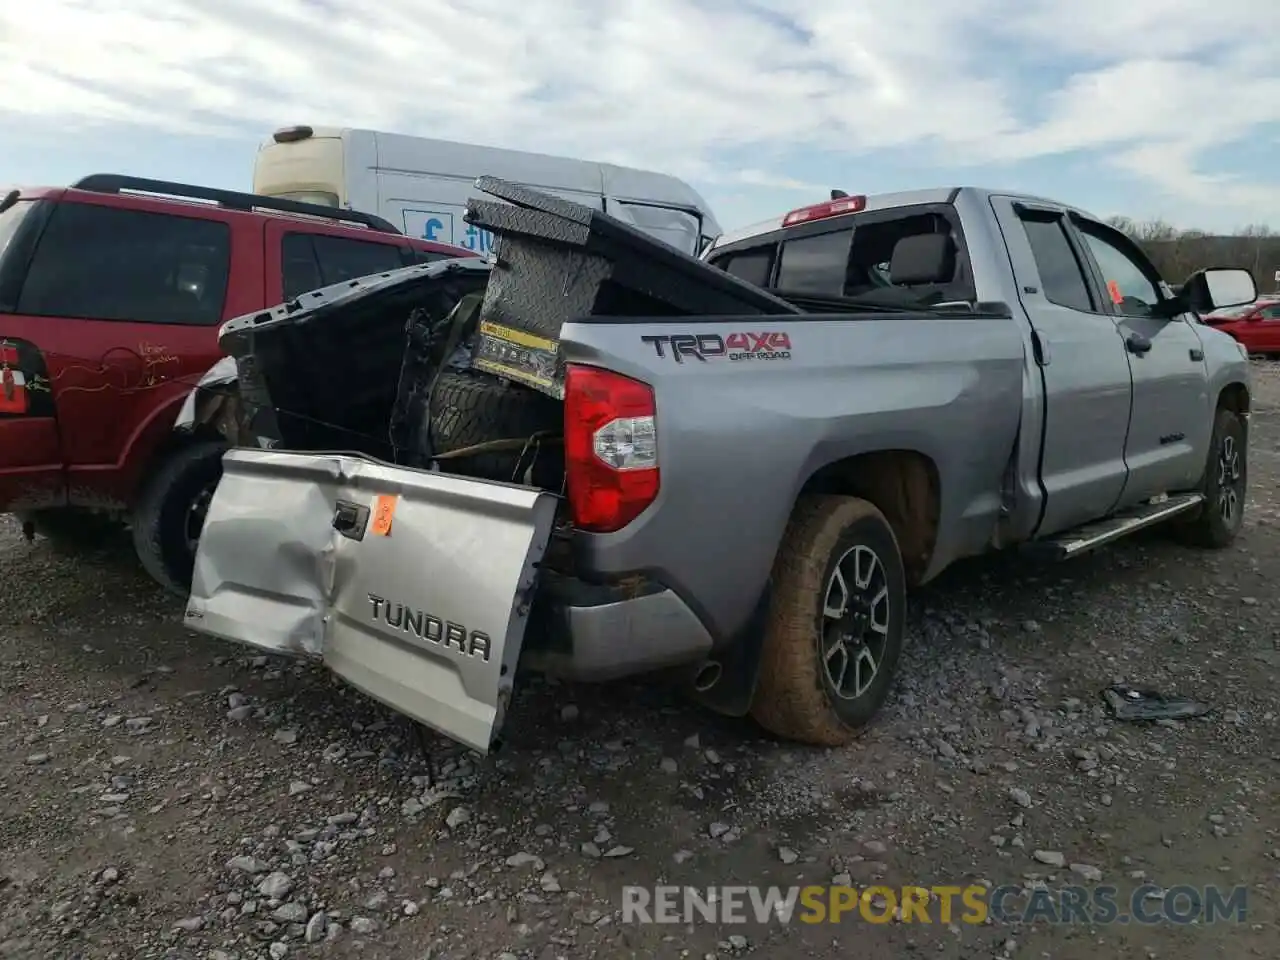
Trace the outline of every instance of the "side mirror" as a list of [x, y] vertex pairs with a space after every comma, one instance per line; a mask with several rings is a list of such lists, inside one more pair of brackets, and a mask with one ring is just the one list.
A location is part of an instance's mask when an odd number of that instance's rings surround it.
[[1182, 287], [1182, 292], [1192, 309], [1200, 313], [1207, 313], [1219, 309], [1253, 303], [1257, 297], [1256, 283], [1248, 270], [1237, 268], [1206, 268], [1191, 275]]

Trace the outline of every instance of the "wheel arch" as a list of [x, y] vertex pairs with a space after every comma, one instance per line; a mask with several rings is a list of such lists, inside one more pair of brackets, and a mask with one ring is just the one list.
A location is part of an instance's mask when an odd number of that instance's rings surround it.
[[815, 470], [801, 487], [797, 498], [812, 494], [833, 494], [857, 497], [875, 505], [890, 524], [898, 541], [909, 585], [914, 586], [922, 582], [936, 548], [942, 494], [939, 470], [932, 458], [916, 450], [890, 449], [861, 453], [831, 462]]
[[1249, 389], [1243, 382], [1234, 381], [1223, 386], [1218, 395], [1215, 409], [1226, 409], [1230, 410], [1243, 418], [1247, 418], [1251, 409], [1251, 398]]
[[[890, 524], [901, 553], [907, 586], [912, 588], [924, 580], [936, 550], [942, 499], [940, 475], [935, 459], [915, 449], [887, 448], [862, 452], [832, 460], [813, 470], [800, 486], [790, 507], [792, 512], [805, 496], [826, 494], [861, 498], [876, 507]], [[752, 615], [743, 630], [720, 646], [712, 659], [722, 668], [719, 680], [710, 689], [691, 691], [694, 699], [716, 712], [737, 717], [747, 712], [758, 681], [765, 628], [773, 593], [772, 578], [768, 579], [754, 602]], [[782, 530], [774, 551], [783, 549]]]

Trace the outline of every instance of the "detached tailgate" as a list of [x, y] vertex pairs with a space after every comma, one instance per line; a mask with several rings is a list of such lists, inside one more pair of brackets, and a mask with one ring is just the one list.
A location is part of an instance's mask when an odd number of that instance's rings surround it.
[[398, 467], [356, 456], [235, 449], [225, 454], [223, 474], [203, 527], [185, 621], [194, 630], [276, 652], [315, 655], [348, 682], [391, 707], [483, 753], [489, 749], [500, 728], [512, 688], [540, 560], [552, 530], [557, 498], [538, 490]]

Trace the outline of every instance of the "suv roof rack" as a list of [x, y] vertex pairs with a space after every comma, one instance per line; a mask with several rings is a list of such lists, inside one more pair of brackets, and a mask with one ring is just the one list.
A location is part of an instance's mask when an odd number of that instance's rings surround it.
[[378, 216], [357, 211], [292, 200], [173, 182], [114, 174], [91, 174], [72, 184], [72, 188], [94, 192], [115, 194], [130, 191], [210, 201], [229, 209], [248, 211], [262, 209], [355, 223], [380, 232], [400, 234], [400, 230], [388, 221]]

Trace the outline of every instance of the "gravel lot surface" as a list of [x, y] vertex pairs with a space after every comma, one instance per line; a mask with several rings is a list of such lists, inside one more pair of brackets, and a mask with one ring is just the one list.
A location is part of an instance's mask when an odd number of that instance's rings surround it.
[[[715, 718], [661, 690], [628, 683], [601, 688], [530, 683], [518, 698], [505, 751], [486, 761], [439, 742], [423, 754], [398, 718], [311, 667], [267, 658], [184, 631], [180, 605], [150, 585], [123, 546], [90, 556], [60, 556], [47, 542], [25, 543], [6, 517], [0, 530], [0, 958], [445, 958], [714, 957], [1173, 958], [1280, 957], [1275, 891], [1280, 872], [1277, 715], [1280, 620], [1270, 590], [1280, 573], [1280, 367], [1256, 365], [1249, 508], [1243, 537], [1224, 553], [1195, 552], [1154, 533], [1062, 566], [1034, 568], [1010, 556], [963, 564], [917, 595], [900, 681], [882, 720], [859, 744], [838, 751], [809, 750], [771, 741], [749, 723]], [[1117, 885], [1248, 887], [1244, 923], [1007, 925], [933, 922], [624, 925], [620, 912], [622, 885], [821, 884]], [[1214, 708], [1206, 718], [1143, 724], [1114, 720], [1100, 694], [1115, 681], [1198, 698]]]

